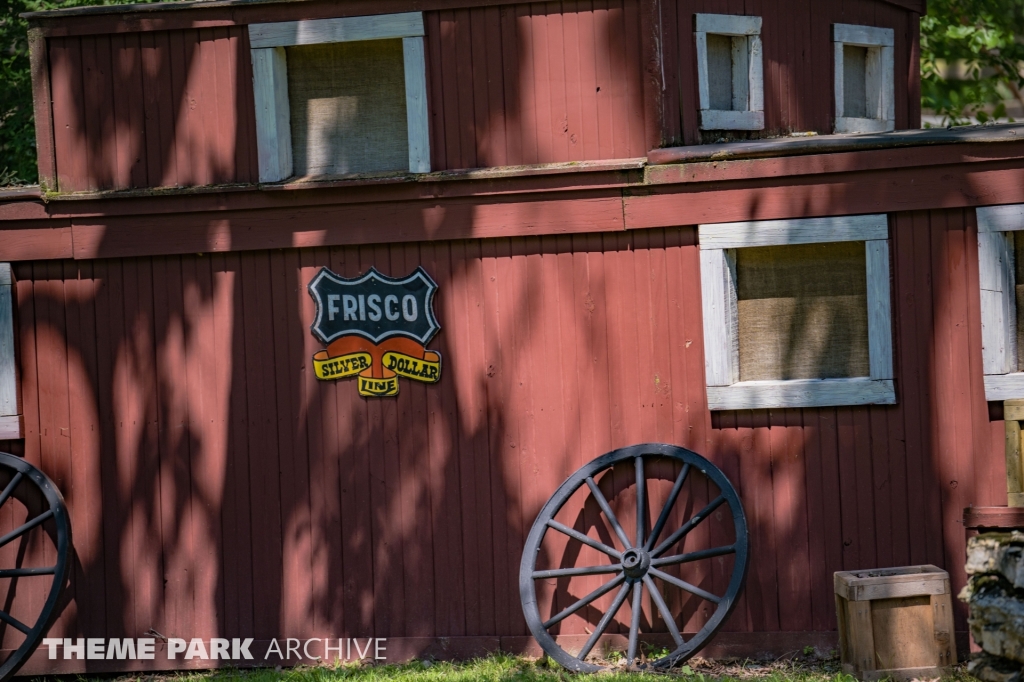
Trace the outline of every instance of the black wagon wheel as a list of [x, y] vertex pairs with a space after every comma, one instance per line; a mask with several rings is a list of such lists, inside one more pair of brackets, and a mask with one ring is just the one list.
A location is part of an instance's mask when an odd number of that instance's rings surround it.
[[[655, 630], [665, 629], [671, 639], [668, 653], [648, 663], [654, 668], [672, 668], [693, 655], [716, 633], [734, 607], [743, 584], [748, 562], [748, 530], [739, 496], [723, 472], [701, 456], [685, 448], [664, 444], [643, 444], [615, 450], [589, 462], [564, 482], [542, 508], [527, 538], [520, 570], [520, 594], [526, 620], [533, 635], [546, 653], [569, 670], [594, 673], [604, 667], [588, 660], [602, 635], [608, 632], [623, 604], [630, 601], [630, 617], [618, 628], [626, 633], [626, 664], [633, 667], [640, 658], [641, 637], [667, 639]], [[678, 620], [686, 608], [693, 613], [696, 602], [706, 618], [695, 635], [684, 639]], [[555, 638], [570, 617], [582, 618], [587, 627], [564, 648]], [[718, 588], [685, 580], [684, 570], [703, 571], [705, 584], [712, 569], [719, 572]], [[701, 535], [709, 546], [698, 549], [689, 540]], [[659, 500], [655, 509], [648, 489], [655, 486]], [[546, 597], [541, 598], [537, 584], [544, 584]], [[574, 580], [585, 584], [573, 591]], [[726, 510], [732, 517], [724, 522]], [[655, 628], [657, 616], [663, 623]], [[648, 599], [645, 615], [644, 594]]]
[[42, 639], [56, 614], [58, 602], [66, 580], [71, 542], [71, 528], [63, 497], [50, 479], [38, 469], [23, 459], [0, 451], [0, 651], [12, 652], [0, 663], [0, 680], [7, 680], [21, 667]]

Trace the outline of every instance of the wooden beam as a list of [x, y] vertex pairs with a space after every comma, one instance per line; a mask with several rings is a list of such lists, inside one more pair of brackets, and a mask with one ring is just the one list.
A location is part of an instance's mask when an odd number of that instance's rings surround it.
[[405, 12], [401, 13], [324, 19], [312, 19], [249, 25], [250, 44], [252, 49], [331, 43], [424, 36], [422, 12]]
[[409, 158], [409, 172], [414, 173], [429, 173], [431, 169], [428, 102], [426, 84], [425, 49], [423, 37], [405, 37], [403, 41], [403, 46], [407, 115]]
[[866, 257], [866, 274], [868, 317], [868, 338], [870, 379], [894, 379], [891, 311], [889, 247], [887, 239], [868, 240], [865, 245]]
[[988, 206], [977, 207], [976, 212], [979, 233], [1002, 232], [1010, 232], [1024, 229], [1024, 204], [1012, 204], [1010, 205]]
[[52, 102], [47, 44], [46, 39], [41, 29], [33, 28], [28, 31], [28, 41], [33, 98], [33, 111], [36, 140], [36, 151], [39, 185], [44, 190], [57, 190], [57, 176], [53, 124]]
[[890, 28], [883, 28], [868, 26], [837, 23], [833, 25], [833, 41], [841, 43], [865, 47], [894, 46], [894, 30]]
[[1014, 285], [1014, 250], [1012, 233], [1002, 232], [978, 232], [979, 251], [979, 272], [983, 370], [986, 375], [1005, 374], [1016, 371], [1017, 358], [1016, 339], [1016, 315]]
[[729, 386], [707, 386], [708, 407], [711, 411], [783, 408], [803, 408], [879, 404], [895, 404], [896, 400], [893, 380], [873, 380], [866, 378], [842, 379], [759, 381], [740, 382]]
[[4, 416], [0, 415], [0, 440], [17, 440], [25, 437], [24, 420], [22, 415]]
[[695, 31], [723, 35], [739, 36], [756, 35], [761, 32], [762, 20], [761, 16], [754, 16], [723, 14], [714, 14], [696, 13], [695, 18]]
[[0, 420], [0, 429], [10, 433], [15, 426], [20, 429], [20, 405], [18, 387], [18, 373], [15, 350], [13, 288], [14, 282], [11, 264], [3, 261], [0, 265]]
[[852, 241], [883, 240], [888, 239], [888, 224], [886, 214], [842, 216], [826, 218], [801, 218], [781, 220], [736, 222], [732, 223], [702, 224], [698, 225], [700, 249], [724, 249], [765, 246]]
[[256, 123], [259, 176], [260, 182], [277, 182], [293, 175], [293, 165], [291, 141], [290, 111], [287, 76], [287, 58], [283, 46], [251, 50]]
[[707, 250], [700, 253], [701, 300], [702, 304], [706, 382], [707, 386], [728, 386], [737, 382], [739, 378], [739, 352], [737, 298], [735, 260], [732, 254], [725, 250]]
[[1015, 373], [996, 375], [984, 375], [985, 396], [987, 401], [1001, 401], [1017, 399], [1024, 395], [1024, 372], [1015, 372]]
[[[1022, 469], [1021, 426], [1019, 421], [1012, 419], [1005, 419], [1004, 423], [1005, 441], [1005, 456], [1007, 491], [1008, 495], [1017, 494], [1024, 492], [1024, 467]], [[1007, 401], [1004, 405], [1004, 411], [1007, 403], [1023, 404], [1024, 401]], [[1008, 496], [1008, 506], [1017, 506], [1012, 503]]]

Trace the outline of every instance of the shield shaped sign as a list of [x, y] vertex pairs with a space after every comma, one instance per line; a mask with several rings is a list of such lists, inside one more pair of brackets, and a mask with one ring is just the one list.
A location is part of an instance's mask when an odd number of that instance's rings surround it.
[[340, 277], [324, 266], [307, 286], [315, 305], [315, 315], [310, 332], [327, 347], [313, 356], [314, 371], [319, 380], [333, 380], [358, 376], [358, 393], [369, 398], [398, 395], [398, 377], [434, 384], [440, 379], [441, 355], [436, 351], [426, 349], [426, 345], [440, 329], [433, 310], [433, 298], [438, 286], [421, 267], [402, 279], [389, 277], [372, 268], [362, 276], [351, 279]]

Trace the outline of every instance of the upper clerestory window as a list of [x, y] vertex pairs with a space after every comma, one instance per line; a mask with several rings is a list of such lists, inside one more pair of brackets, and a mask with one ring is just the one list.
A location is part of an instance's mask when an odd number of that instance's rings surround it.
[[895, 127], [894, 114], [894, 59], [893, 55], [894, 29], [842, 24], [835, 24], [833, 28], [834, 41], [836, 133], [863, 133], [892, 131]]
[[249, 25], [252, 62], [260, 182], [274, 182], [294, 176], [309, 177], [397, 171], [430, 172], [430, 162], [422, 12], [396, 14], [258, 24]]
[[700, 118], [700, 128], [706, 130], [763, 130], [764, 124], [762, 46], [760, 37], [762, 17], [712, 14], [696, 14], [695, 35], [697, 54]]

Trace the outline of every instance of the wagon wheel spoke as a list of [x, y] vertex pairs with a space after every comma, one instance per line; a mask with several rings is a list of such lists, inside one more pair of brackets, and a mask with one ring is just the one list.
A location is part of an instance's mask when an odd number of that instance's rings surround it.
[[726, 501], [725, 496], [720, 494], [718, 497], [702, 509], [693, 517], [685, 523], [667, 539], [651, 552], [652, 558], [656, 558], [682, 538]]
[[643, 457], [636, 457], [634, 460], [635, 464], [636, 478], [636, 491], [637, 503], [636, 522], [637, 526], [635, 547], [644, 547], [644, 533], [646, 517], [645, 509], [646, 503], [646, 480], [644, 474], [644, 466]]
[[716, 604], [721, 603], [721, 598], [713, 594], [664, 572], [656, 568], [650, 568], [650, 574], [655, 576], [681, 589], [691, 593], [701, 598]]
[[734, 544], [687, 553], [657, 558], [651, 561], [651, 566], [660, 566], [677, 564], [695, 561], [735, 553], [736, 549]]
[[649, 575], [644, 575], [643, 581], [649, 591], [656, 606], [667, 626], [677, 648], [683, 646], [684, 641], [675, 622], [675, 618], [666, 604], [662, 595]]
[[667, 500], [644, 546], [645, 550], [649, 552], [656, 542], [665, 524], [690, 470], [690, 463], [685, 463], [675, 482]]
[[587, 477], [586, 482], [599, 506], [611, 525], [613, 529], [625, 548], [631, 548], [632, 546], [605, 497], [597, 485], [592, 477]]
[[48, 567], [17, 568], [13, 569], [0, 569], [0, 578], [27, 576], [54, 575], [56, 571], [56, 566]]
[[585, 659], [619, 610], [624, 602], [630, 588], [629, 582], [622, 585], [611, 606], [602, 618], [580, 652], [577, 657], [581, 661]]
[[641, 611], [642, 584], [639, 580], [633, 583], [632, 608], [632, 614], [629, 635], [627, 657], [627, 662], [632, 663], [636, 657], [636, 653]]
[[0, 507], [4, 504], [13, 492], [23, 478], [22, 472], [17, 472], [13, 477], [0, 495]]
[[11, 625], [26, 635], [30, 633], [31, 628], [17, 619], [11, 616], [4, 611], [0, 609], [0, 620]]
[[0, 547], [4, 546], [13, 540], [39, 525], [53, 516], [54, 512], [50, 509], [18, 527], [0, 538]]
[[548, 526], [580, 542], [617, 559], [621, 559], [621, 553], [605, 544], [593, 539], [586, 535], [554, 520], [555, 519], [551, 519], [546, 522]]
[[613, 589], [625, 580], [625, 575], [620, 575], [582, 598], [542, 624], [542, 627], [546, 630], [577, 611]]
[[[606, 565], [555, 569], [537, 571], [533, 571], [532, 578], [537, 579], [542, 579], [605, 574], [616, 573], [622, 570], [621, 564], [610, 564]], [[0, 577], [3, 577], [3, 572], [0, 570]]]

